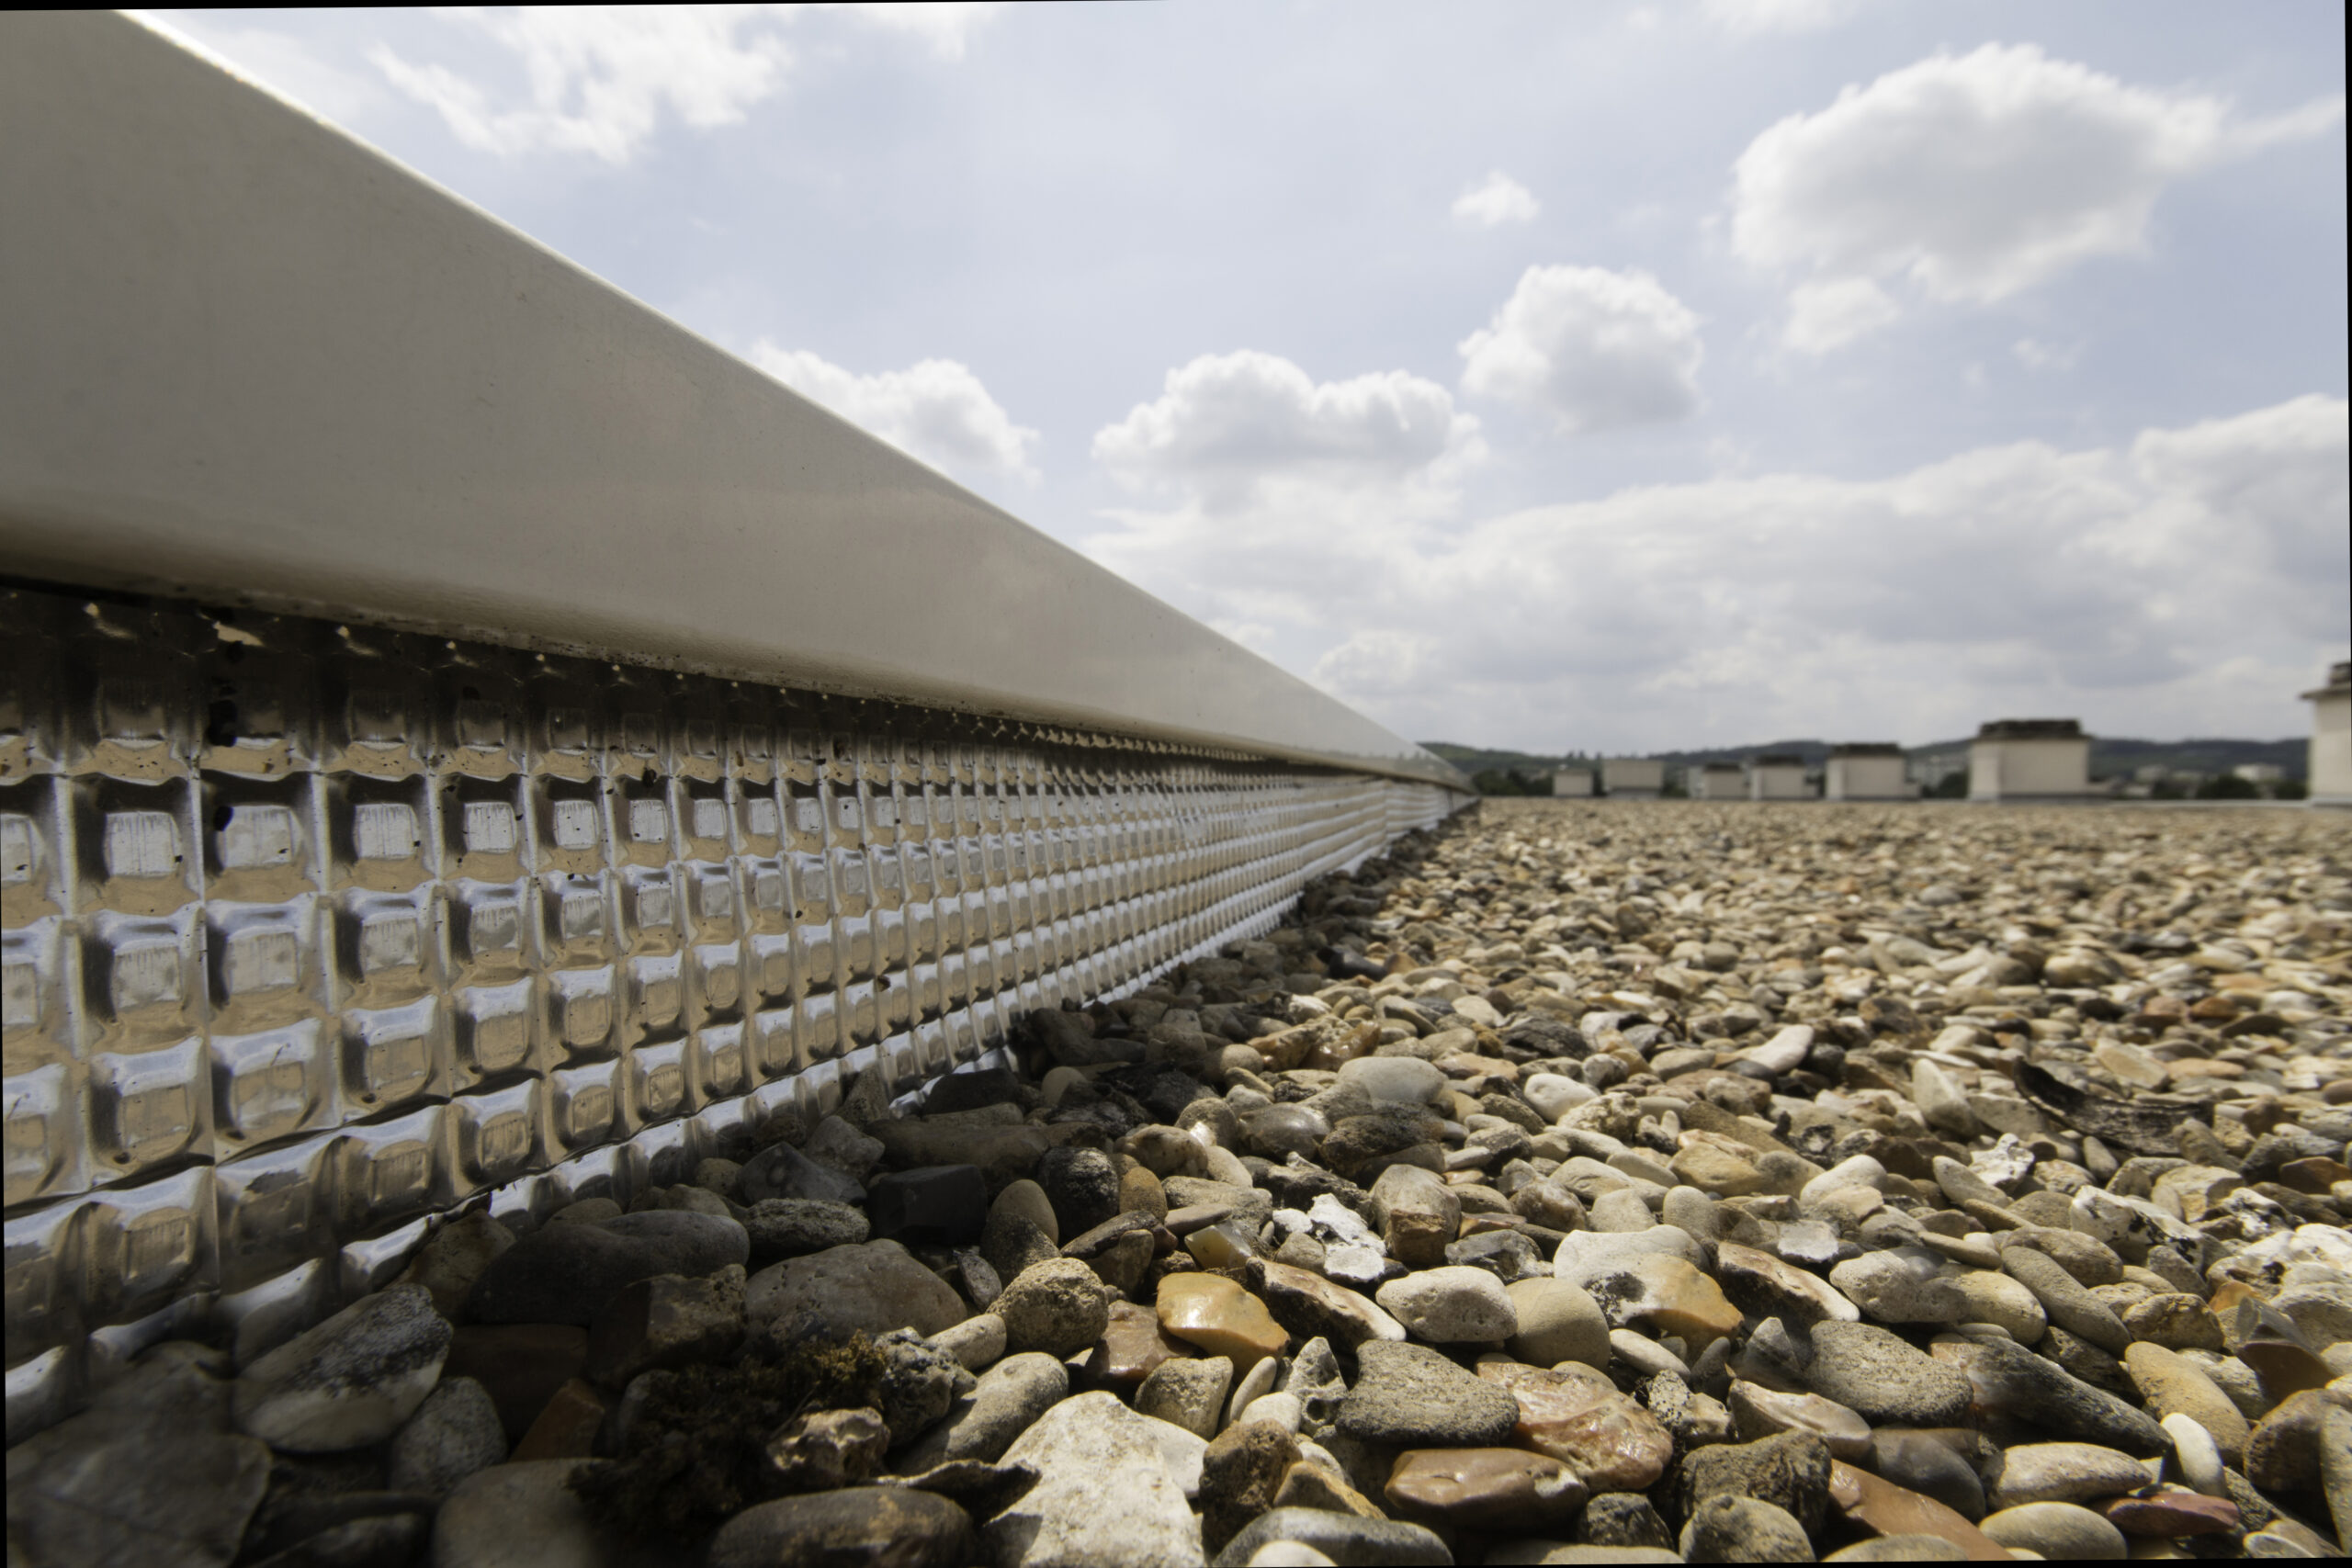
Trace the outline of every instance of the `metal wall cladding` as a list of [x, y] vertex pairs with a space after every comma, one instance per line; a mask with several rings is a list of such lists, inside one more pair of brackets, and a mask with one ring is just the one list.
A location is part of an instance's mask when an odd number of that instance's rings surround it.
[[200, 1303], [266, 1337], [370, 1286], [431, 1214], [492, 1189], [501, 1208], [547, 1211], [578, 1196], [680, 1177], [788, 1101], [829, 1109], [853, 1073], [878, 1065], [900, 1091], [993, 1048], [1019, 1011], [1114, 993], [1182, 959], [1269, 926], [1303, 884], [1453, 808], [1442, 788], [320, 622], [144, 606], [17, 588], [0, 593], [0, 934], [5, 946], [6, 1320], [12, 1425], [80, 1377], [85, 1354], [164, 1330]]

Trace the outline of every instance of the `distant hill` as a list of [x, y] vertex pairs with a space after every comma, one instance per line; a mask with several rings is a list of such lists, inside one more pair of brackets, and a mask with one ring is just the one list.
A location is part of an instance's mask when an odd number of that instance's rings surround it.
[[[2154, 763], [2183, 772], [2213, 775], [2250, 762], [2278, 765], [2288, 779], [2304, 779], [2308, 761], [2308, 740], [2302, 738], [2268, 741], [2222, 738], [2192, 739], [2171, 742], [2094, 737], [2090, 769], [2094, 779], [2123, 774]], [[1540, 755], [1513, 750], [1468, 747], [1442, 741], [1422, 742], [1424, 748], [1469, 773], [1493, 770], [1536, 773], [1565, 766], [1593, 766], [1600, 759], [1594, 754]], [[1673, 768], [1713, 762], [1742, 762], [1758, 754], [1795, 754], [1815, 768], [1825, 763], [1832, 743], [1818, 739], [1791, 739], [1745, 746], [1649, 752]], [[1964, 758], [1970, 741], [1965, 738], [1905, 748], [1905, 755], [1914, 760], [1939, 757]]]

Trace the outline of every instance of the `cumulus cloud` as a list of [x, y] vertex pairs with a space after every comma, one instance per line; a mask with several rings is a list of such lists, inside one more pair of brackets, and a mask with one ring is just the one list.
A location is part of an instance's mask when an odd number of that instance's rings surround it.
[[1802, 284], [1792, 292], [1790, 319], [1782, 337], [1788, 346], [1811, 355], [1823, 355], [1890, 323], [1899, 313], [1899, 309], [1877, 284], [1867, 278], [1849, 278], [1831, 282]]
[[859, 4], [851, 8], [872, 26], [919, 39], [942, 59], [962, 60], [976, 30], [1005, 8], [998, 0], [893, 0], [887, 4]]
[[1645, 272], [1554, 265], [1530, 267], [1490, 322], [1460, 344], [1464, 392], [1546, 412], [1567, 432], [1589, 431], [1685, 418], [1700, 404], [1696, 376], [1703, 356], [1699, 317]]
[[1858, 280], [1905, 277], [1929, 299], [1981, 304], [2006, 299], [2096, 257], [2141, 253], [2158, 196], [2181, 176], [2280, 141], [2318, 134], [2342, 120], [2341, 96], [2273, 120], [2243, 120], [2217, 96], [2138, 87], [2029, 46], [1987, 45], [1962, 57], [1940, 53], [1844, 92], [1825, 110], [1784, 118], [1755, 139], [1736, 163], [1732, 235], [1736, 253], [1761, 267], [1811, 272], [1818, 288], [1849, 288]]
[[1303, 669], [1314, 649], [1296, 638], [1331, 602], [1381, 592], [1378, 578], [1418, 534], [1454, 513], [1463, 479], [1487, 455], [1476, 418], [1457, 412], [1444, 387], [1397, 370], [1320, 383], [1287, 359], [1258, 351], [1203, 356], [1167, 373], [1161, 395], [1096, 434], [1092, 456], [1139, 503], [1105, 513], [1113, 526], [1083, 544], [1096, 559], [1155, 592], [1171, 592], [1186, 610], [1264, 654]]
[[1536, 198], [1523, 185], [1498, 169], [1464, 191], [1453, 204], [1452, 214], [1455, 219], [1490, 228], [1530, 221], [1538, 215], [1540, 208]]
[[971, 369], [955, 360], [925, 359], [903, 370], [858, 375], [808, 351], [786, 350], [763, 339], [754, 345], [749, 357], [758, 367], [869, 433], [955, 476], [970, 479], [1006, 477], [1035, 482], [1038, 476], [1030, 455], [1040, 437], [1035, 430], [1016, 425]]
[[1461, 525], [1442, 509], [1407, 525], [1350, 528], [1345, 515], [1287, 526], [1214, 528], [1186, 511], [1127, 514], [1106, 560], [1194, 615], [1252, 625], [1261, 647], [1403, 733], [1427, 738], [1638, 750], [1791, 734], [1941, 739], [2007, 711], [2072, 713], [2104, 733], [2292, 733], [2305, 722], [2292, 694], [2342, 651], [2352, 604], [2346, 402], [2312, 397], [2185, 428], [2151, 431], [2120, 446], [2070, 450], [2033, 442], [1976, 449], [1892, 477], [1859, 480], [1791, 472], [1630, 489], [1593, 502], [1542, 507]]
[[[461, 143], [496, 155], [581, 152], [617, 165], [633, 159], [668, 116], [696, 130], [741, 123], [753, 106], [780, 93], [797, 60], [782, 31], [802, 15], [801, 8], [775, 5], [453, 8], [442, 14], [506, 52], [526, 84], [519, 99], [441, 64], [414, 62], [379, 42], [368, 58], [396, 89], [437, 112]], [[942, 59], [961, 59], [973, 31], [1001, 7], [993, 4], [939, 4], [846, 6], [845, 13], [876, 28], [921, 40]]]
[[1167, 373], [1161, 395], [1095, 434], [1091, 453], [1114, 477], [1131, 487], [1166, 486], [1223, 510], [1247, 502], [1269, 486], [1308, 484], [1342, 491], [1442, 478], [1484, 456], [1476, 419], [1455, 412], [1452, 397], [1442, 385], [1399, 371], [1363, 375], [1344, 381], [1316, 383], [1301, 367], [1275, 355], [1246, 351], [1199, 357]]

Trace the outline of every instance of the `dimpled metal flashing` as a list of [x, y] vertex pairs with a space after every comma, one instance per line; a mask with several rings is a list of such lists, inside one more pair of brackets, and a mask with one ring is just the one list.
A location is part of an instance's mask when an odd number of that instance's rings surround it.
[[0, 596], [0, 914], [5, 914], [6, 1332], [11, 1434], [41, 1425], [104, 1367], [159, 1337], [224, 1318], [243, 1348], [266, 1344], [383, 1280], [438, 1213], [489, 1192], [495, 1212], [541, 1216], [575, 1198], [684, 1179], [704, 1155], [736, 1150], [784, 1104], [829, 1110], [853, 1074], [877, 1066], [899, 1092], [991, 1051], [1019, 1011], [1108, 995], [1272, 923], [1304, 884], [1447, 813], [1457, 799], [1439, 786], [306, 619], [218, 613], [18, 588]]

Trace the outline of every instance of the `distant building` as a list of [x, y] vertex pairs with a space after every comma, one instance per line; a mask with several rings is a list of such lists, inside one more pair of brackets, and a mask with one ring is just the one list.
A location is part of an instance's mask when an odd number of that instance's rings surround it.
[[1974, 801], [2083, 801], [2099, 797], [2088, 780], [2089, 740], [2075, 719], [2007, 719], [1984, 723], [1971, 746], [1968, 798]]
[[2230, 772], [2236, 778], [2260, 785], [2274, 785], [2284, 779], [2284, 771], [2279, 765], [2266, 763], [2245, 763], [2233, 767]]
[[1591, 770], [1579, 768], [1555, 769], [1551, 775], [1551, 792], [1555, 796], [1590, 797], [1594, 793], [1594, 776]]
[[1604, 760], [1602, 763], [1602, 783], [1606, 794], [1611, 797], [1635, 799], [1657, 799], [1665, 787], [1665, 764], [1662, 761], [1627, 758]]
[[2352, 807], [2352, 662], [2337, 662], [2330, 668], [2328, 684], [2302, 694], [2314, 705], [2313, 733], [2310, 744], [2308, 773], [2310, 799], [2314, 806]]
[[1899, 744], [1890, 743], [1849, 743], [1833, 746], [1826, 766], [1824, 795], [1828, 800], [1896, 800], [1908, 798], [1912, 793], [1907, 784], [1905, 761]]
[[1736, 763], [1717, 762], [1692, 766], [1685, 771], [1686, 791], [1691, 799], [1731, 800], [1747, 798], [1747, 788], [1744, 772]]
[[1769, 754], [1754, 757], [1748, 772], [1751, 799], [1759, 801], [1807, 799], [1813, 797], [1806, 775], [1806, 766], [1803, 757], [1792, 754]]

